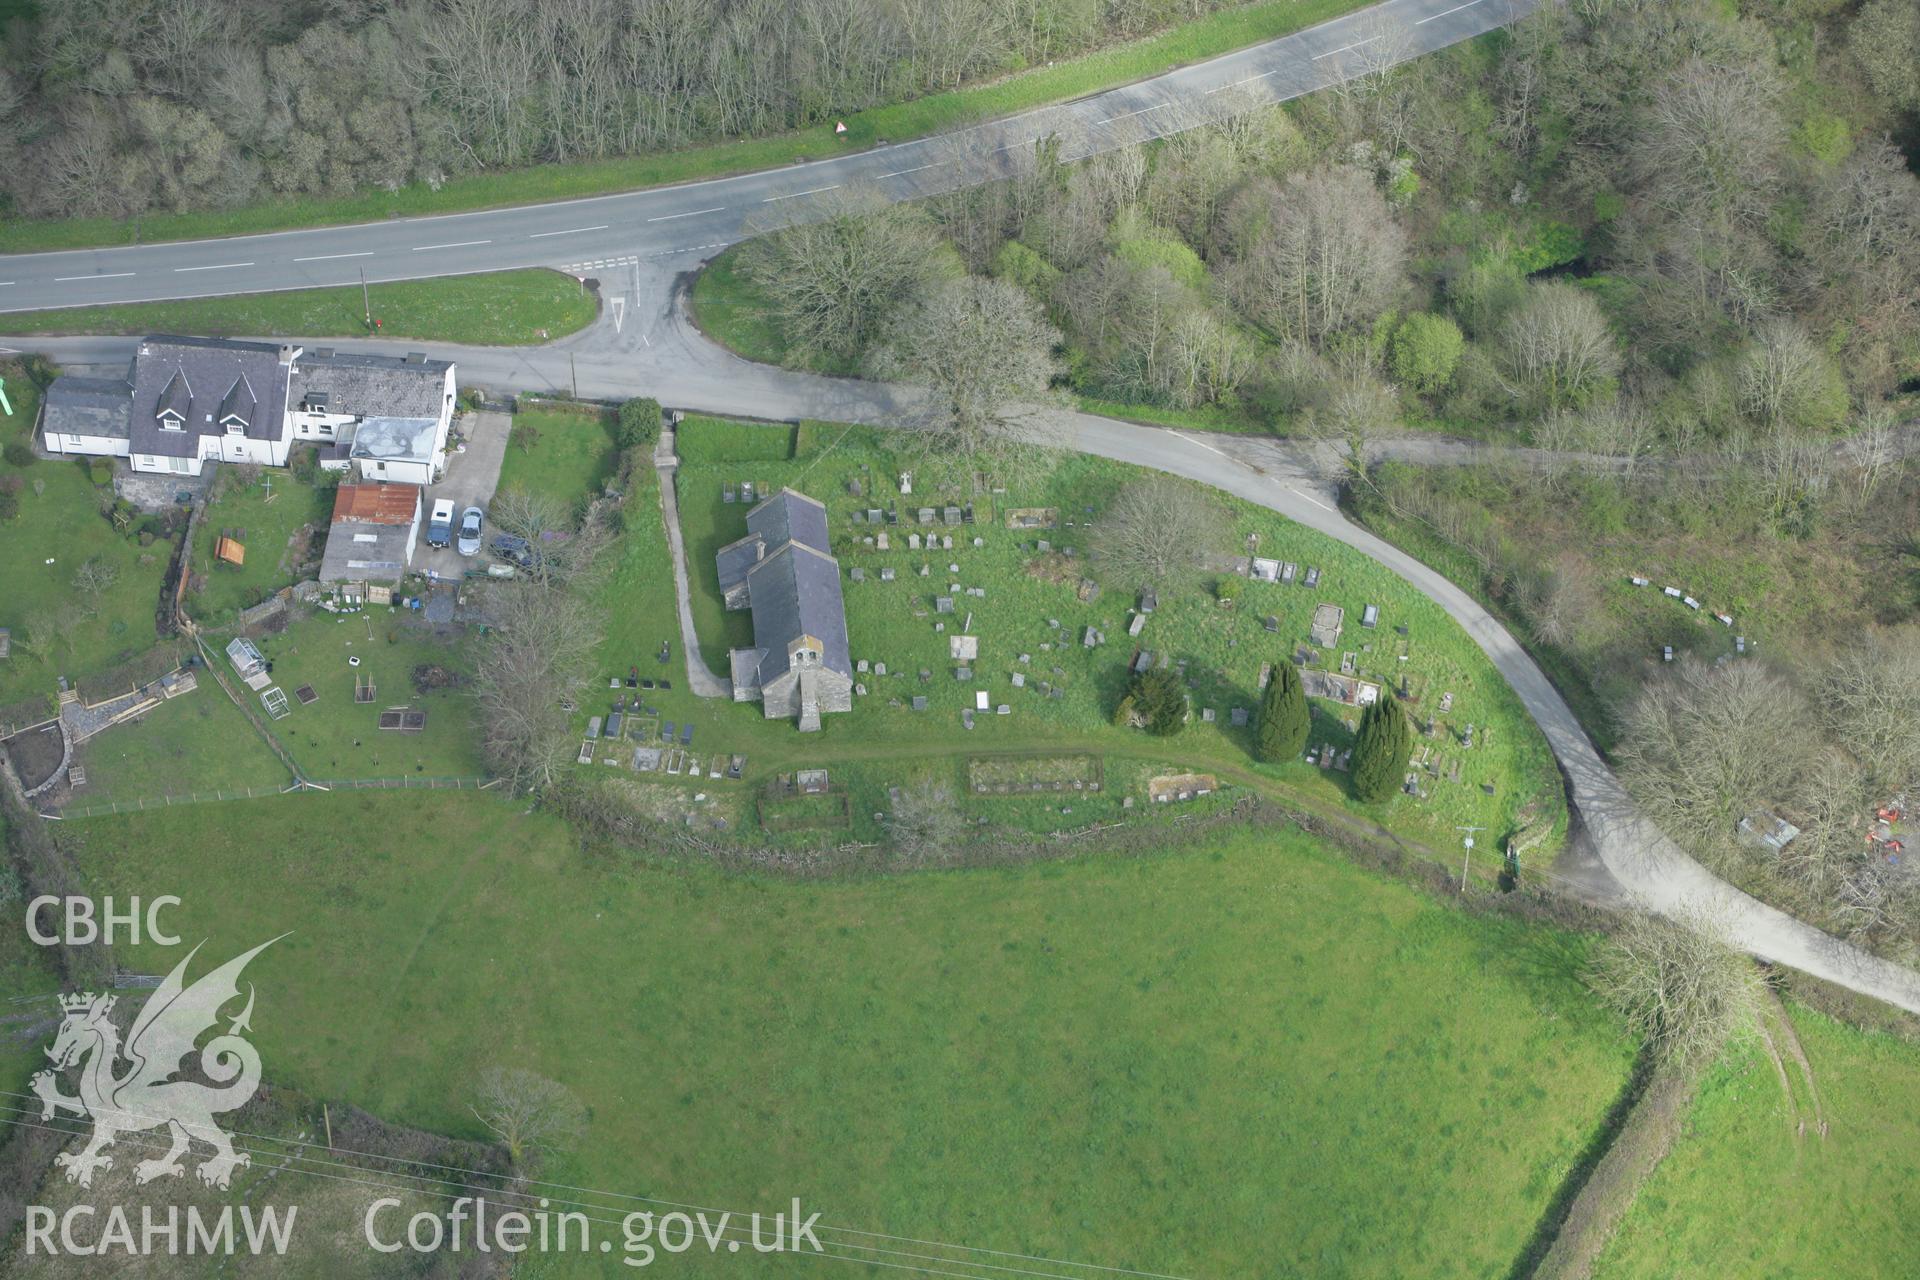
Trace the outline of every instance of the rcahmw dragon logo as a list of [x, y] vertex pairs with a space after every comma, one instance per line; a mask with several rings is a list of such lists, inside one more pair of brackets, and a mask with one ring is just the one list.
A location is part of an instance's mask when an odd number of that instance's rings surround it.
[[[276, 938], [241, 955], [187, 986], [182, 977], [199, 946], [175, 967], [140, 1010], [122, 1047], [119, 1030], [110, 1019], [115, 996], [90, 992], [60, 997], [65, 1017], [47, 1054], [55, 1066], [35, 1074], [30, 1085], [43, 1103], [43, 1120], [65, 1111], [94, 1121], [90, 1140], [80, 1154], [62, 1153], [56, 1160], [70, 1182], [90, 1187], [95, 1171], [112, 1168], [112, 1158], [101, 1153], [120, 1136], [165, 1127], [171, 1135], [171, 1147], [161, 1158], [141, 1160], [135, 1170], [138, 1183], [181, 1174], [194, 1139], [213, 1147], [215, 1154], [195, 1170], [206, 1185], [226, 1189], [233, 1169], [250, 1164], [250, 1156], [235, 1151], [228, 1135], [215, 1124], [213, 1116], [239, 1108], [252, 1096], [262, 1076], [259, 1054], [239, 1033], [249, 1029], [255, 995], [249, 983], [246, 1005], [226, 1029], [199, 1049], [199, 1069], [212, 1084], [176, 1078], [200, 1036], [218, 1021], [221, 1008], [240, 994], [238, 980], [245, 966]], [[78, 1095], [63, 1094], [56, 1073], [79, 1066]]]

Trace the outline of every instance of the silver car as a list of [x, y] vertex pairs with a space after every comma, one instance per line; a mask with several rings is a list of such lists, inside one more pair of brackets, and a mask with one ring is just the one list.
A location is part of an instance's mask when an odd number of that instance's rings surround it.
[[458, 554], [464, 557], [471, 557], [477, 555], [482, 545], [483, 515], [482, 510], [476, 506], [469, 506], [462, 515], [458, 533], [457, 548]]

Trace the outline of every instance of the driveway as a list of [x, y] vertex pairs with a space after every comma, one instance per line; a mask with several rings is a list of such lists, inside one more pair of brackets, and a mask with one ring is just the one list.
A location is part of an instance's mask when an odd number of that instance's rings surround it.
[[[459, 515], [471, 504], [486, 510], [497, 487], [511, 420], [510, 415], [497, 412], [480, 412], [461, 415], [455, 422], [455, 431], [466, 439], [465, 451], [452, 454], [442, 480], [426, 490], [423, 525], [436, 501], [447, 498], [454, 503], [456, 533]], [[451, 546], [443, 550], [428, 547], [423, 526], [410, 568], [413, 572], [430, 572], [444, 579], [459, 580], [465, 570], [484, 567], [489, 558], [484, 554], [471, 558], [460, 557]], [[492, 538], [490, 525], [485, 536]]]

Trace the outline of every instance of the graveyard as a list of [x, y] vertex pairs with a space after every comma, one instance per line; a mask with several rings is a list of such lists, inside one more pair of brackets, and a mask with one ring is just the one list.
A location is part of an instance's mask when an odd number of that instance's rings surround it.
[[[1266, 511], [1230, 502], [1231, 544], [1209, 549], [1193, 575], [1144, 593], [1103, 573], [1097, 555], [1100, 512], [1137, 472], [1121, 464], [1074, 456], [1006, 478], [964, 473], [914, 449], [911, 437], [817, 423], [766, 426], [693, 418], [682, 424], [677, 490], [700, 656], [723, 677], [728, 651], [752, 642], [751, 617], [724, 607], [713, 554], [746, 533], [746, 512], [786, 486], [824, 503], [841, 573], [855, 692], [851, 714], [824, 717], [821, 732], [799, 735], [788, 721], [763, 722], [758, 707], [690, 696], [685, 681], [657, 501], [632, 502], [607, 609], [602, 678], [579, 711], [582, 757], [669, 787], [763, 786], [778, 771], [824, 767], [849, 791], [847, 821], [830, 829], [866, 834], [892, 787], [928, 769], [968, 797], [970, 812], [1014, 812], [1024, 826], [1071, 827], [1151, 804], [1145, 779], [1191, 769], [1267, 784], [1321, 805], [1346, 805], [1345, 770], [1361, 708], [1379, 696], [1398, 699], [1417, 730], [1408, 786], [1374, 818], [1431, 843], [1454, 845], [1460, 825], [1551, 836], [1565, 824], [1560, 788], [1543, 741], [1480, 653], [1442, 612], [1375, 563]], [[1266, 767], [1250, 758], [1254, 711], [1276, 663], [1299, 662], [1313, 695], [1313, 732], [1303, 760]], [[1189, 693], [1190, 720], [1174, 739], [1157, 739], [1111, 724], [1131, 673], [1151, 665], [1178, 671]], [[1055, 776], [1057, 759], [1125, 760], [1126, 785]], [[747, 757], [741, 780], [726, 777], [736, 756]]]

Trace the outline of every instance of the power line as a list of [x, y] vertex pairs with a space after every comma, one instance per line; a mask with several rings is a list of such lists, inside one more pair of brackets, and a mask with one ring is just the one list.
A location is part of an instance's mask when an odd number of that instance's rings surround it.
[[[515, 1190], [509, 1187], [487, 1188], [474, 1185], [465, 1179], [439, 1178], [397, 1170], [370, 1170], [357, 1165], [300, 1153], [311, 1144], [267, 1134], [235, 1129], [228, 1133], [299, 1149], [289, 1153], [248, 1150], [248, 1154], [299, 1162], [302, 1166], [313, 1165], [405, 1178], [418, 1182], [458, 1183], [473, 1191], [581, 1209], [618, 1212], [620, 1207]], [[822, 1223], [816, 1230], [849, 1234], [873, 1240], [979, 1254], [1072, 1269], [1138, 1277], [1144, 1280], [1183, 1280], [1175, 1276], [1129, 1269], [873, 1232]], [[751, 1216], [746, 1212], [527, 1178], [514, 1179], [530, 1186], [541, 1186], [638, 1203], [663, 1206], [667, 1209], [719, 1214], [729, 1218]], [[1053, 1276], [1059, 1273], [1032, 1271], [964, 1259], [944, 1259], [845, 1240], [831, 1242], [840, 1247], [931, 1261], [944, 1261], [1002, 1273], [1033, 1276]], [[331, 1152], [491, 1180], [503, 1180], [510, 1175], [343, 1148], [327, 1148]], [[161, 1123], [166, 1116], [118, 1109], [105, 1113]], [[459, 1199], [444, 1193], [380, 1182], [388, 1189], [408, 1190]], [[39, 1101], [38, 1096], [0, 1089], [0, 1096]], [[28, 1115], [24, 1109], [0, 1102], [0, 1109]], [[746, 1231], [748, 1227], [727, 1227], [722, 1231]], [[596, 1219], [587, 1214], [590, 1221], [613, 1223], [618, 1220]], [[301, 1168], [322, 1177], [318, 1169]]]

